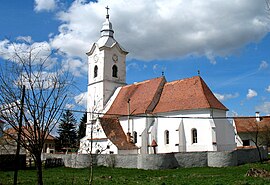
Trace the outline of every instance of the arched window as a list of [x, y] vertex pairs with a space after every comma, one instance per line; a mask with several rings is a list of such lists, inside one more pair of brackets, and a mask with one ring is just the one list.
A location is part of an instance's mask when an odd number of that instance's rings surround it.
[[164, 134], [164, 136], [165, 144], [169, 144], [169, 131], [167, 129]]
[[133, 142], [136, 143], [137, 143], [137, 132], [135, 130], [133, 133]]
[[118, 75], [118, 69], [116, 65], [113, 65], [112, 70], [112, 77], [116, 77], [117, 79]]
[[98, 67], [96, 65], [94, 68], [94, 78], [97, 77], [98, 71]]
[[195, 129], [192, 129], [192, 143], [197, 143], [198, 142], [197, 139], [197, 129], [193, 128]]

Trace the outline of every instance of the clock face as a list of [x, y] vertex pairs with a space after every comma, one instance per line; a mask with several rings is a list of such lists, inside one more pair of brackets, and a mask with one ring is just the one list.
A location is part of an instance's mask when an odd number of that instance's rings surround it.
[[94, 56], [94, 61], [97, 62], [98, 60], [98, 55], [96, 53]]
[[118, 57], [115, 53], [112, 57], [112, 59], [115, 63], [116, 62], [118, 61]]

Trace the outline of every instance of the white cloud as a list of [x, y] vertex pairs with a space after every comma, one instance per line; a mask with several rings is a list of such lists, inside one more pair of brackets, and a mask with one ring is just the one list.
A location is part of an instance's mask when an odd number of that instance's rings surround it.
[[230, 99], [237, 98], [239, 95], [239, 93], [231, 94], [224, 94], [214, 93], [214, 94], [218, 100], [223, 101]]
[[265, 61], [261, 61], [259, 68], [259, 70], [262, 70], [268, 68], [268, 63]]
[[270, 85], [269, 85], [266, 90], [268, 92], [270, 92]]
[[19, 36], [15, 39], [18, 41], [21, 41], [29, 43], [32, 43], [32, 39], [31, 36]]
[[86, 108], [87, 106], [87, 92], [84, 92], [74, 97], [74, 99], [77, 104], [82, 106]]
[[57, 5], [56, 2], [56, 0], [35, 0], [35, 4], [34, 9], [36, 12], [47, 11], [51, 11], [55, 9]]
[[258, 95], [256, 91], [251, 89], [248, 89], [248, 94], [246, 95], [247, 99], [250, 99]]
[[56, 63], [57, 59], [52, 56], [51, 57], [52, 51], [51, 45], [47, 42], [46, 41], [40, 42], [33, 42], [32, 38], [29, 36], [18, 36], [15, 43], [7, 39], [0, 41], [0, 57], [4, 59], [5, 60], [9, 60], [15, 62], [21, 62], [17, 54], [23, 59], [28, 59], [29, 56], [31, 56], [31, 61], [33, 65], [43, 63], [44, 67], [48, 69], [52, 68]]
[[81, 77], [83, 73], [84, 74], [87, 74], [88, 68], [87, 62], [86, 61], [78, 60], [80, 59], [75, 59], [67, 58], [62, 61], [62, 66], [63, 64], [62, 68], [64, 71], [68, 71], [72, 74], [77, 77]]
[[264, 102], [264, 103], [260, 105], [255, 107], [256, 111], [257, 111], [268, 114], [270, 113], [270, 102]]
[[257, 42], [267, 34], [270, 23], [270, 19], [268, 19], [264, 0], [252, 0], [247, 2], [246, 0], [208, 1], [202, 1], [192, 0], [188, 1], [170, 0], [172, 1], [160, 0], [147, 1], [141, 0], [117, 1], [101, 0], [97, 2], [74, 1], [67, 11], [59, 12], [58, 16], [59, 20], [63, 22], [59, 29], [59, 34], [51, 38], [51, 42], [54, 48], [59, 48], [69, 56], [79, 56], [85, 59], [85, 54], [90, 48], [92, 44], [99, 38], [100, 30], [105, 19], [106, 11], [104, 7], [109, 5], [110, 9], [110, 19], [113, 25], [116, 40], [126, 48], [130, 52], [129, 57], [145, 60], [178, 58], [190, 55], [206, 56], [213, 64], [216, 63], [215, 57], [230, 55], [249, 43], [253, 42]]
[[132, 70], [140, 70], [140, 68], [138, 64], [134, 62], [133, 62], [129, 64], [128, 64], [126, 68], [127, 71]]
[[74, 108], [76, 106], [73, 104], [67, 104], [66, 103], [65, 108], [70, 109]]

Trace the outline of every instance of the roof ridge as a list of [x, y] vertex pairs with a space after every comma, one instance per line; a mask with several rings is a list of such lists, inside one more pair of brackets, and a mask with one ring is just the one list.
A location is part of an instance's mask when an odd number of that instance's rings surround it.
[[[210, 94], [211, 92], [210, 96], [212, 96], [215, 100], [216, 101], [227, 110], [229, 109], [219, 101], [212, 91], [200, 76], [197, 77], [199, 78], [203, 93], [208, 105], [209, 105], [210, 108], [212, 108], [212, 104], [210, 100], [209, 101], [209, 97], [210, 99], [209, 94], [208, 94], [204, 91], [209, 91]], [[217, 108], [220, 109], [222, 108]]]
[[153, 99], [152, 100], [154, 101], [151, 101], [147, 108], [145, 113], [149, 113], [153, 112], [153, 111], [157, 105], [160, 100], [161, 95], [165, 85], [167, 82], [165, 77], [163, 76], [159, 78], [162, 80], [160, 81], [159, 86], [157, 90], [154, 95]]
[[176, 82], [189, 80], [194, 79], [195, 79], [199, 76], [194, 76], [186, 78], [170, 81], [171, 82], [166, 82], [166, 84], [172, 83]]
[[162, 77], [158, 77], [150, 79], [149, 79], [139, 82], [135, 82], [131, 84], [128, 84], [122, 87], [122, 88], [126, 88], [134, 85], [140, 85], [151, 81], [156, 80], [160, 78], [164, 78], [166, 80], [164, 76], [160, 76]]
[[205, 85], [206, 85], [206, 88], [207, 86], [210, 91], [212, 94], [212, 92], [206, 84], [205, 84], [205, 82], [203, 86], [203, 79], [199, 76], [198, 75], [200, 85], [201, 87], [202, 92], [204, 96], [203, 96], [207, 103], [210, 108], [211, 108], [211, 105], [207, 95], [205, 91], [204, 86]]

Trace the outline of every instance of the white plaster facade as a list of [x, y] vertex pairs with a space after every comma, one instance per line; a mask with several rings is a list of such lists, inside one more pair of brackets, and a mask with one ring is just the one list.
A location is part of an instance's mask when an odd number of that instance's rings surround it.
[[[159, 153], [182, 152], [205, 151], [230, 151], [234, 149], [236, 145], [235, 146], [233, 127], [228, 121], [227, 119], [207, 119], [211, 116], [211, 112], [214, 112], [215, 117], [225, 117], [225, 110], [223, 113], [218, 110], [194, 110], [190, 111], [175, 112], [159, 114], [156, 118], [152, 117], [154, 115], [148, 115], [152, 118], [130, 118], [130, 132], [132, 133], [134, 141], [134, 132], [137, 132], [137, 141], [136, 145], [140, 148], [138, 153], [154, 153], [153, 147], [149, 147], [154, 139], [157, 143], [156, 152]], [[128, 133], [128, 121], [126, 117], [120, 119], [120, 123], [125, 133]], [[197, 129], [197, 143], [192, 143], [192, 130]], [[166, 143], [166, 131], [169, 131], [169, 144]], [[162, 117], [166, 115], [166, 119]], [[201, 116], [201, 120], [197, 118]]]

